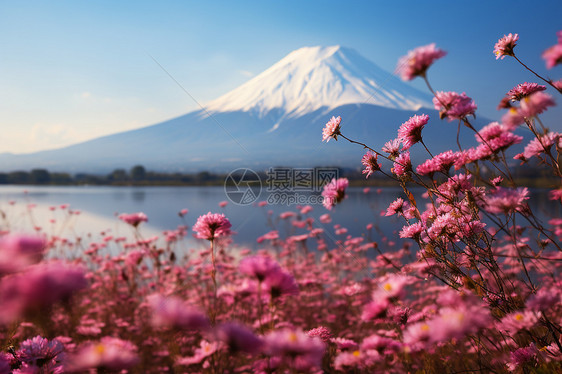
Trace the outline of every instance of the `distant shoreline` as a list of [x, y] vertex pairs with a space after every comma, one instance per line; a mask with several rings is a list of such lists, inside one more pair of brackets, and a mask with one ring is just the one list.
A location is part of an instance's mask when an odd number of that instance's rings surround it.
[[[27, 171], [0, 172], [0, 185], [47, 186], [81, 186], [85, 185], [102, 186], [224, 186], [227, 181], [228, 173], [214, 173], [205, 171], [187, 174], [175, 172], [171, 173], [148, 171], [141, 165], [136, 165], [128, 171], [124, 169], [116, 169], [110, 173], [105, 175], [82, 173], [73, 174], [61, 172], [50, 172], [45, 169], [34, 169]], [[347, 178], [351, 186], [362, 187], [394, 187], [398, 186], [397, 182], [379, 173], [372, 176], [367, 180], [360, 170], [331, 167], [325, 169], [337, 170], [337, 178]], [[516, 185], [538, 188], [553, 188], [558, 185], [559, 179], [551, 175], [538, 173], [542, 169], [532, 168], [515, 168], [512, 174]], [[268, 175], [264, 172], [257, 172], [261, 182], [265, 183], [268, 179]], [[495, 176], [488, 173], [490, 179]], [[440, 179], [446, 178], [443, 174]]]

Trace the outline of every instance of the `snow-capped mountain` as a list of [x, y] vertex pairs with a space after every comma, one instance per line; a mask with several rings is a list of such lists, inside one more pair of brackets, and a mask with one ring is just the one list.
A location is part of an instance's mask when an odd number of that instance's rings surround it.
[[[118, 168], [129, 168], [140, 163], [150, 170], [192, 172], [204, 170], [226, 172], [243, 167], [261, 170], [277, 166], [307, 167], [322, 166], [359, 167], [364, 150], [345, 141], [321, 143], [322, 126], [333, 116], [342, 116], [342, 130], [346, 135], [380, 149], [384, 143], [396, 137], [398, 127], [414, 114], [426, 113], [430, 115], [430, 122], [424, 129], [424, 142], [435, 152], [443, 151], [448, 145], [456, 144], [456, 126], [440, 120], [437, 112], [432, 108], [431, 97], [413, 88], [350, 49], [334, 45], [334, 47], [306, 47], [294, 51], [265, 71], [239, 87], [209, 103], [204, 110], [198, 110], [158, 124], [102, 137], [59, 149], [20, 155], [0, 154], [0, 171], [29, 170], [33, 168], [45, 168], [49, 171], [107, 173]], [[412, 157], [428, 156], [413, 146]]]
[[297, 117], [323, 108], [330, 109], [349, 104], [370, 104], [392, 109], [417, 110], [423, 107], [432, 108], [431, 97], [416, 90], [382, 69], [353, 50], [339, 46], [318, 47], [304, 47], [294, 51], [266, 70], [246, 83], [213, 101], [206, 106], [211, 113], [237, 111], [252, 112], [262, 116], [273, 110], [279, 110], [289, 117]]

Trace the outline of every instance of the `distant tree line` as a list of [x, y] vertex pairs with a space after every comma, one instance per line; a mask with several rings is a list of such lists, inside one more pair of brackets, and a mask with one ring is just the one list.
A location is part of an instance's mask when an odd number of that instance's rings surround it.
[[177, 173], [169, 173], [148, 171], [141, 165], [137, 165], [127, 171], [126, 169], [116, 169], [106, 175], [79, 173], [72, 175], [68, 173], [54, 172], [50, 172], [45, 169], [34, 169], [30, 171], [16, 171], [5, 173], [0, 173], [0, 184], [43, 185], [155, 185], [194, 185], [217, 184], [222, 183], [227, 175], [209, 173], [205, 171], [191, 174]]
[[[37, 185], [131, 185], [179, 185], [223, 185], [228, 173], [213, 173], [205, 171], [194, 173], [182, 173], [176, 172], [172, 173], [148, 171], [141, 165], [137, 165], [128, 170], [119, 168], [106, 175], [82, 173], [72, 174], [61, 172], [50, 172], [45, 169], [33, 169], [29, 171], [14, 171], [6, 173], [0, 173], [0, 184]], [[545, 173], [545, 168], [521, 167], [514, 167], [512, 171], [512, 175], [519, 185], [525, 185], [535, 187], [551, 187], [556, 181], [555, 175]], [[375, 174], [366, 180], [360, 169], [353, 169], [339, 168], [338, 176], [348, 178], [353, 185], [372, 186], [379, 186], [394, 185], [393, 181], [380, 173]], [[263, 184], [268, 179], [266, 171], [258, 172]], [[495, 175], [492, 170], [480, 170], [492, 179]]]

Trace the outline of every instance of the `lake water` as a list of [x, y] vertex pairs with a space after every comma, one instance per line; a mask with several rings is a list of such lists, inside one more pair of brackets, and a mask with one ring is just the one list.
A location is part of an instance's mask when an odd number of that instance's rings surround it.
[[[282, 237], [301, 234], [304, 230], [289, 225], [287, 221], [279, 219], [279, 214], [288, 211], [298, 212], [297, 205], [271, 204], [261, 207], [257, 206], [256, 202], [267, 200], [268, 196], [263, 194], [253, 205], [237, 205], [229, 201], [224, 208], [219, 207], [220, 202], [229, 200], [223, 187], [114, 187], [100, 186], [70, 187], [48, 186], [0, 186], [0, 209], [8, 216], [1, 224], [1, 230], [22, 231], [33, 230], [33, 226], [41, 226], [45, 232], [61, 230], [60, 235], [64, 235], [61, 226], [71, 229], [73, 234], [80, 235], [107, 233], [114, 235], [122, 235], [132, 230], [118, 219], [117, 215], [123, 213], [144, 212], [149, 218], [148, 223], [141, 226], [141, 232], [146, 236], [173, 229], [185, 223], [191, 228], [199, 216], [208, 212], [224, 213], [232, 223], [232, 229], [237, 233], [234, 239], [236, 244], [257, 248], [256, 238], [272, 230], [278, 230]], [[400, 188], [371, 188], [367, 194], [362, 188], [349, 188], [347, 192], [348, 197], [331, 211], [332, 223], [324, 224], [318, 221], [319, 216], [328, 212], [321, 204], [311, 204], [313, 210], [306, 215], [315, 218], [315, 225], [324, 229], [330, 241], [334, 242], [347, 236], [368, 236], [374, 240], [381, 240], [381, 232], [388, 236], [390, 240], [396, 240], [402, 223], [395, 217], [381, 217], [380, 212], [399, 195], [403, 197]], [[562, 215], [560, 205], [548, 201], [548, 190], [534, 190], [529, 201], [532, 208], [541, 215], [545, 224], [549, 217]], [[58, 206], [69, 203], [71, 210], [79, 210], [81, 214], [73, 218], [72, 225], [64, 223]], [[349, 231], [345, 234], [336, 234], [333, 227], [339, 224]], [[182, 220], [177, 213], [184, 208], [190, 210]], [[381, 231], [373, 229], [371, 233], [367, 233], [366, 226], [371, 223]], [[304, 199], [312, 202], [317, 195], [308, 194]], [[28, 209], [29, 204], [36, 205], [30, 213]], [[48, 207], [57, 207], [52, 212]]]

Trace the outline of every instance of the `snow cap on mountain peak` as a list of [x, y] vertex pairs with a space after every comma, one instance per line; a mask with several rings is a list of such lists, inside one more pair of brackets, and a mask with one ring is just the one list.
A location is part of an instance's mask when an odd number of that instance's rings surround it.
[[391, 74], [381, 69], [377, 65], [363, 57], [353, 49], [336, 45], [324, 47], [318, 46], [300, 48], [292, 52], [260, 74], [237, 88], [209, 103], [205, 108], [211, 112], [225, 112], [238, 111], [253, 112], [262, 116], [273, 110], [279, 110], [286, 116], [299, 116], [323, 108], [329, 109], [348, 104], [370, 104], [389, 108], [407, 110], [417, 110], [422, 107], [432, 108], [431, 98], [410, 86]]

